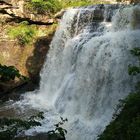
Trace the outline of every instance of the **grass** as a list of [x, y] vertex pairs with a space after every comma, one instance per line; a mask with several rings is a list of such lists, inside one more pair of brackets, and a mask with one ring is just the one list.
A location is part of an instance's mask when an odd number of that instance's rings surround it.
[[109, 4], [109, 2], [101, 0], [69, 0], [66, 2], [64, 2], [64, 0], [62, 2], [63, 7], [65, 8], [69, 7], [73, 7], [86, 6], [90, 5], [103, 4]]
[[22, 46], [24, 46], [32, 42], [33, 42], [33, 41], [37, 34], [37, 31], [36, 26], [32, 25], [29, 26], [27, 22], [23, 22], [18, 25], [14, 27], [13, 26], [9, 27], [7, 31], [10, 38], [17, 40], [18, 44]]

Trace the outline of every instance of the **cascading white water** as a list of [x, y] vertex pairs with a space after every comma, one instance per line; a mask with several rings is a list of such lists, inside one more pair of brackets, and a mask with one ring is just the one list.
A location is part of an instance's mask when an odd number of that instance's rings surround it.
[[[101, 5], [99, 6], [87, 7], [68, 10], [64, 15], [59, 27], [53, 39], [47, 59], [41, 74], [41, 79], [40, 88], [37, 94], [29, 93], [25, 96], [24, 103], [29, 104], [33, 107], [46, 110], [51, 108], [55, 112], [56, 112], [61, 116], [67, 117], [69, 121], [65, 126], [69, 133], [66, 136], [67, 140], [97, 140], [97, 135], [102, 132], [107, 124], [111, 121], [112, 115], [119, 99], [126, 97], [134, 88], [133, 84], [137, 80], [128, 75], [128, 65], [133, 64], [137, 62], [130, 53], [130, 49], [136, 47], [140, 47], [140, 6], [125, 6], [127, 7], [108, 5], [105, 6]], [[47, 130], [48, 123], [43, 122], [42, 129], [37, 127], [36, 130], [39, 131]], [[111, 18], [113, 22], [109, 22]], [[52, 118], [50, 114], [49, 119]], [[49, 112], [46, 113], [48, 116]]]

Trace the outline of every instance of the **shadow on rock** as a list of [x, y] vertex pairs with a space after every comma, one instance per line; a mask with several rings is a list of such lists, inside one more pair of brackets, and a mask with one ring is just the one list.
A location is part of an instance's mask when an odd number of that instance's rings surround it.
[[53, 34], [48, 37], [42, 37], [36, 40], [35, 44], [34, 45], [34, 50], [32, 55], [27, 59], [26, 63], [26, 67], [28, 71], [29, 75], [29, 78], [30, 76], [32, 82], [34, 83], [32, 84], [39, 85], [39, 82], [40, 78], [39, 74], [42, 68], [46, 58], [47, 52], [48, 52], [50, 43], [52, 39]]

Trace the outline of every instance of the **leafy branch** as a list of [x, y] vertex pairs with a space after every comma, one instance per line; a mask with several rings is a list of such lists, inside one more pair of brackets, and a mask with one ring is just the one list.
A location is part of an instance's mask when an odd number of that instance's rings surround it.
[[14, 137], [25, 130], [27, 130], [34, 126], [41, 126], [41, 124], [38, 120], [37, 122], [36, 119], [41, 119], [45, 118], [43, 116], [43, 112], [39, 112], [36, 116], [31, 116], [29, 119], [25, 120], [18, 119], [4, 118], [0, 118], [0, 140], [10, 140], [14, 139]]
[[13, 66], [9, 66], [3, 65], [0, 64], [0, 82], [6, 82], [11, 80], [15, 80], [15, 78], [18, 78], [22, 80], [28, 80], [28, 78], [20, 74], [19, 70]]
[[64, 119], [61, 117], [60, 116], [61, 121], [54, 125], [55, 126], [55, 130], [52, 130], [47, 133], [51, 135], [56, 135], [57, 134], [61, 136], [63, 138], [65, 138], [65, 134], [67, 134], [67, 130], [63, 128], [62, 127], [63, 124], [68, 121], [67, 117], [66, 119]]

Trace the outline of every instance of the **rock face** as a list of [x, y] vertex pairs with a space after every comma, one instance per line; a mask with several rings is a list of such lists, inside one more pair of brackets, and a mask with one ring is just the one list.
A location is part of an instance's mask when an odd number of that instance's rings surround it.
[[[46, 58], [46, 55], [49, 49], [49, 45], [52, 39], [55, 29], [50, 26], [48, 27], [39, 27], [42, 28], [45, 30], [49, 30], [51, 27], [51, 33], [45, 36], [41, 37], [40, 37], [37, 39], [35, 41], [31, 46], [30, 44], [28, 45], [23, 47], [18, 44], [17, 43], [15, 40], [9, 40], [9, 39], [6, 35], [4, 28], [8, 28], [6, 26], [2, 26], [4, 27], [1, 27], [0, 38], [0, 64], [9, 66], [10, 65], [14, 66], [19, 70], [21, 74], [30, 78], [30, 83], [26, 85], [27, 90], [34, 90], [34, 86], [39, 84], [39, 74], [42, 67]], [[26, 83], [17, 79], [14, 81], [10, 82], [3, 84], [5, 83], [0, 83], [0, 95], [1, 95], [10, 91], [10, 90], [22, 85]]]
[[[5, 65], [11, 65], [16, 67], [20, 71], [22, 75], [29, 77], [31, 79], [31, 83], [28, 85], [27, 90], [33, 90], [34, 84], [37, 85], [39, 84], [39, 74], [42, 67], [44, 63], [46, 56], [47, 53], [49, 49], [49, 45], [53, 36], [55, 29], [53, 26], [44, 26], [47, 24], [40, 24], [36, 23], [39, 28], [39, 29], [46, 30], [51, 30], [51, 32], [47, 33], [45, 37], [45, 35], [36, 39], [36, 40], [31, 46], [30, 44], [25, 47], [21, 47], [16, 41], [17, 40], [10, 40], [7, 35], [7, 31], [8, 25], [6, 21], [13, 18], [12, 16], [8, 15], [9, 14], [13, 14], [14, 16], [23, 18], [24, 19], [26, 18], [36, 22], [48, 23], [50, 25], [54, 23], [54, 19], [49, 19], [48, 15], [36, 15], [28, 11], [25, 7], [25, 1], [23, 0], [4, 0], [0, 2], [0, 10], [4, 9], [4, 12], [5, 10], [8, 14], [4, 14], [0, 14], [0, 64]], [[21, 81], [16, 79], [16, 80], [5, 84], [1, 83], [0, 84], [0, 94], [9, 92], [10, 90], [23, 84], [25, 84]], [[15, 26], [17, 26], [15, 24], [11, 23], [9, 24]], [[40, 27], [38, 25], [45, 25]]]
[[[39, 22], [40, 21], [46, 23], [54, 23], [55, 21], [55, 19], [50, 19], [50, 17], [47, 13], [43, 14], [38, 14], [34, 13], [34, 11], [29, 10], [28, 5], [24, 0], [10, 0], [6, 1], [6, 0], [5, 1], [0, 3], [0, 13], [4, 12], [4, 15], [1, 16], [8, 18], [9, 21], [9, 18], [18, 17], [25, 19], [28, 19]], [[9, 16], [10, 14], [11, 16], [11, 17]], [[2, 11], [3, 10], [5, 11]], [[7, 13], [9, 14], [6, 14]]]
[[63, 16], [66, 11], [67, 10], [62, 9], [62, 10], [54, 15], [54, 17], [59, 19]]

